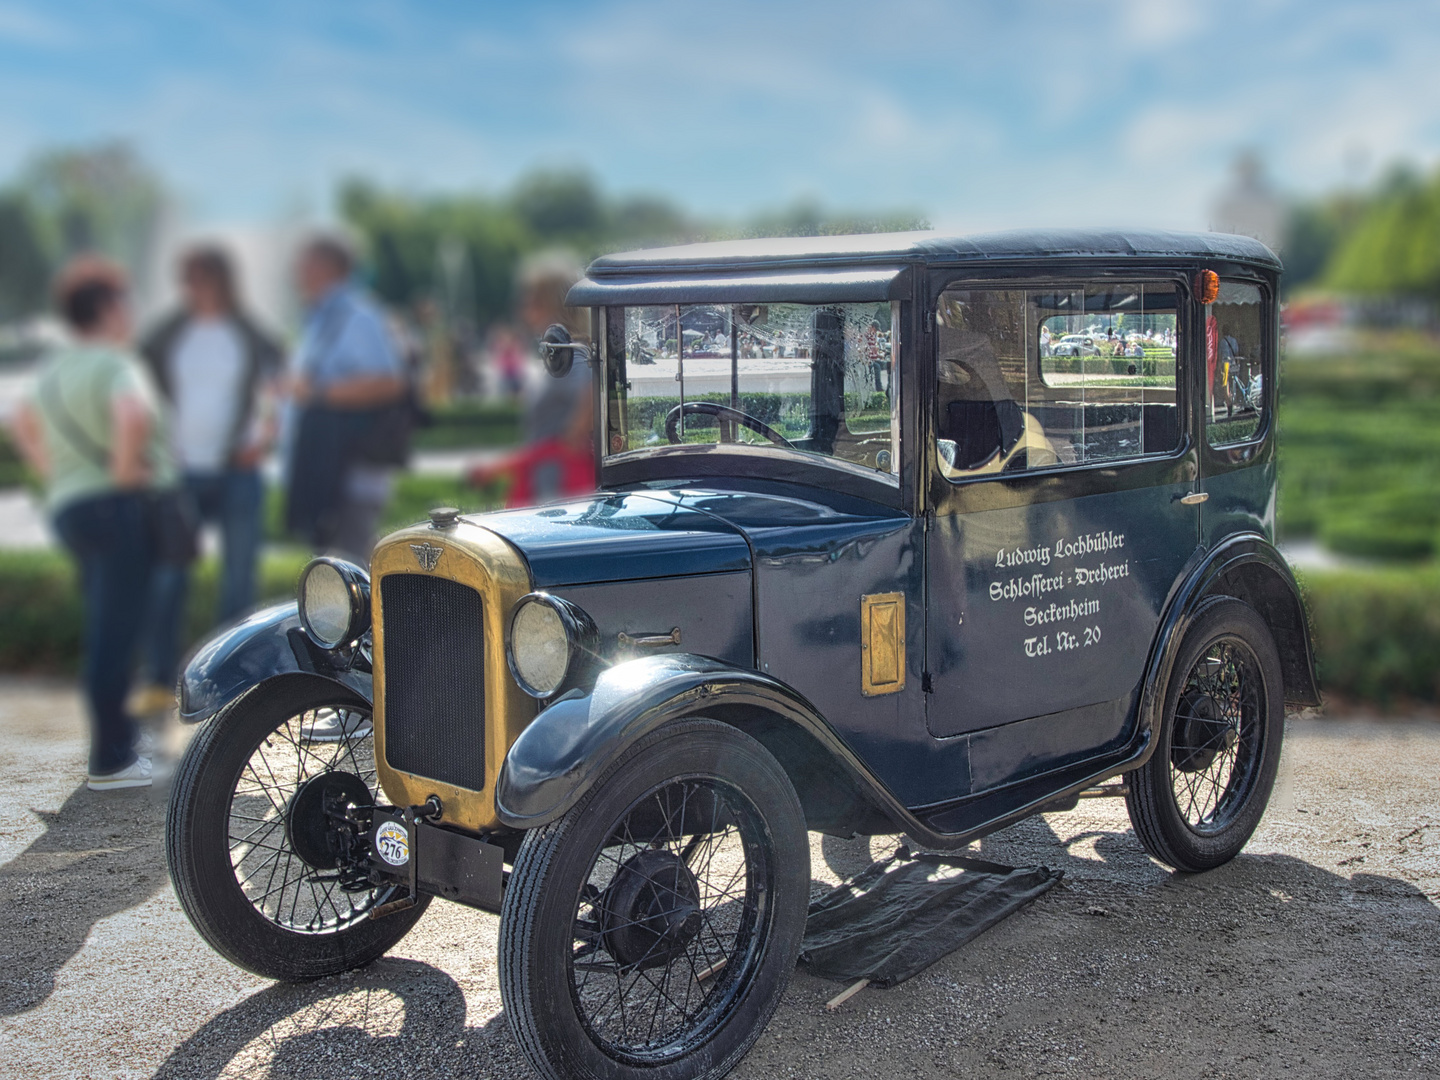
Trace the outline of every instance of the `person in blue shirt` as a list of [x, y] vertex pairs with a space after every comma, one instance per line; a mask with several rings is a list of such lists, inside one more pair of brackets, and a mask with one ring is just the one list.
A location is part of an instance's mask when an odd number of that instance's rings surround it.
[[318, 551], [333, 551], [365, 564], [369, 560], [380, 516], [389, 497], [393, 466], [403, 463], [406, 450], [409, 386], [401, 356], [377, 305], [352, 278], [354, 265], [349, 248], [335, 237], [319, 236], [303, 246], [296, 267], [297, 286], [308, 309], [302, 337], [292, 364], [292, 429], [287, 466], [286, 526]]

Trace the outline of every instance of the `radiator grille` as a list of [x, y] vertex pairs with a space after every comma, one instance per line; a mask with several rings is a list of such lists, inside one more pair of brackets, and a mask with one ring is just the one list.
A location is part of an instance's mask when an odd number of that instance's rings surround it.
[[391, 768], [478, 792], [485, 787], [484, 735], [485, 691], [483, 605], [481, 595], [472, 588], [444, 578], [402, 573], [381, 578], [384, 652], [384, 754]]

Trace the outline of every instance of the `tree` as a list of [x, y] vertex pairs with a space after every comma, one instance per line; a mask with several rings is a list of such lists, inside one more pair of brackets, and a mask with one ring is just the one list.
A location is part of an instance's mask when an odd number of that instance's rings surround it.
[[42, 243], [52, 260], [58, 261], [83, 251], [97, 251], [113, 257], [136, 275], [143, 270], [151, 256], [165, 196], [160, 180], [129, 146], [119, 142], [84, 148], [65, 148], [42, 153], [21, 171], [15, 188], [33, 210]]
[[46, 302], [46, 288], [50, 274], [50, 265], [43, 249], [33, 216], [25, 200], [17, 194], [0, 195], [0, 323], [32, 315], [42, 310]]
[[1440, 300], [1440, 171], [1425, 182], [1410, 173], [1393, 173], [1333, 255], [1326, 272], [1327, 283], [1340, 290], [1361, 293], [1418, 295]]

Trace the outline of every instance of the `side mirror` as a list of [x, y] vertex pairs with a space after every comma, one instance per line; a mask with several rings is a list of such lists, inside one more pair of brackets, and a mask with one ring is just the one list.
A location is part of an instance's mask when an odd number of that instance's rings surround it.
[[576, 353], [580, 354], [582, 360], [586, 362], [590, 361], [590, 351], [587, 345], [574, 343], [567, 328], [561, 324], [555, 323], [546, 329], [539, 346], [542, 360], [547, 371], [552, 377], [563, 378], [568, 375], [572, 368]]

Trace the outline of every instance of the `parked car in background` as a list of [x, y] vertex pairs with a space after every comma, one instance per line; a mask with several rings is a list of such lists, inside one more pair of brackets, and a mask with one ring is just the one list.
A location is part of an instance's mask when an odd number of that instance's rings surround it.
[[1052, 355], [1071, 356], [1098, 356], [1101, 352], [1092, 339], [1084, 335], [1063, 335], [1052, 347]]

